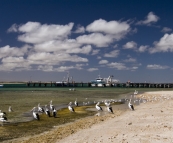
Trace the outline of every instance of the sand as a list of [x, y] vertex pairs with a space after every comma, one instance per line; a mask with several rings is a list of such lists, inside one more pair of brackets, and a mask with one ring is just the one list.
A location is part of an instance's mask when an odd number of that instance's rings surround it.
[[17, 139], [12, 141], [7, 141], [13, 143], [18, 142], [27, 143], [103, 143], [135, 143], [133, 142], [140, 143], [173, 143], [173, 91], [161, 91], [157, 92], [147, 92], [141, 95], [141, 94], [137, 95], [137, 98], [141, 99], [140, 102], [145, 102], [138, 105], [134, 104], [139, 104], [139, 101], [133, 102], [135, 109], [135, 111], [131, 111], [126, 104], [125, 109], [121, 110], [114, 109], [114, 114], [106, 114], [102, 116], [95, 116], [89, 117], [61, 126], [55, 127], [51, 131], [38, 135], [30, 137]]

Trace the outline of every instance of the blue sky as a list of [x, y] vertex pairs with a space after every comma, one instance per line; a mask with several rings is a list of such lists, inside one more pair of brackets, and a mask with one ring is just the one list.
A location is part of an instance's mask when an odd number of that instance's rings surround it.
[[68, 71], [75, 81], [81, 81], [88, 82], [96, 78], [100, 74], [101, 77], [106, 77], [112, 75], [121, 82], [125, 82], [129, 80], [133, 82], [173, 82], [173, 15], [172, 11], [173, 7], [171, 1], [158, 1], [118, 0], [57, 0], [27, 0], [23, 1], [15, 0], [2, 0], [0, 3], [0, 81], [43, 81], [62, 81]]

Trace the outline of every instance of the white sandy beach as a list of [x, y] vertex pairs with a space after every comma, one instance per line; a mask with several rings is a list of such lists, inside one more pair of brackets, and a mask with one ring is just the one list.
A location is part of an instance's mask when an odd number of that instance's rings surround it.
[[127, 108], [126, 111], [116, 110], [114, 114], [108, 114], [104, 116], [97, 117], [97, 116], [85, 118], [69, 124], [58, 127], [50, 131], [43, 134], [21, 139], [12, 142], [33, 143], [66, 143], [112, 143], [110, 142], [119, 143], [173, 143], [173, 91], [160, 91], [158, 92], [147, 92], [141, 95], [139, 93], [138, 97], [147, 99], [148, 101], [137, 106], [134, 105], [136, 111], [132, 111]]
[[[146, 98], [150, 98], [152, 102], [143, 103], [139, 106], [135, 106], [135, 111], [128, 111], [123, 114], [123, 115], [110, 119], [109, 120], [92, 126], [91, 128], [85, 129], [70, 136], [60, 141], [57, 142], [60, 143], [66, 143], [64, 142], [73, 143], [88, 143], [101, 142], [108, 143], [112, 142], [117, 143], [123, 143], [121, 142], [128, 143], [135, 143], [133, 142], [140, 143], [169, 143], [173, 142], [173, 98], [169, 97], [173, 97], [173, 93], [172, 91], [170, 92], [166, 92], [162, 93], [158, 92], [151, 92], [145, 93]], [[155, 97], [159, 97], [158, 101], [156, 101]]]

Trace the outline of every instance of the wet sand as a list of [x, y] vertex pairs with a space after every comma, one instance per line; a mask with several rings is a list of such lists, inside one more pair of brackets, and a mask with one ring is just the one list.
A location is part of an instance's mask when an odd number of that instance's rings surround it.
[[[75, 122], [60, 126], [55, 127], [50, 131], [37, 135], [18, 139], [11, 141], [7, 142], [20, 143], [18, 142], [27, 143], [66, 143], [64, 142], [73, 143], [95, 143], [106, 142], [108, 143], [113, 142], [120, 143], [118, 142], [125, 143], [132, 143], [136, 142], [143, 143], [169, 143], [173, 142], [173, 135], [172, 137], [173, 129], [173, 121], [172, 123], [173, 117], [173, 91], [160, 91], [158, 92], [147, 92], [141, 95], [137, 95], [138, 98], [141, 99], [140, 101], [147, 102], [139, 105], [134, 105], [135, 111], [129, 110], [126, 103], [126, 107], [122, 110], [118, 110], [114, 108], [114, 114], [106, 114], [102, 116], [95, 116], [89, 117], [75, 121]], [[139, 102], [139, 100], [134, 103]]]

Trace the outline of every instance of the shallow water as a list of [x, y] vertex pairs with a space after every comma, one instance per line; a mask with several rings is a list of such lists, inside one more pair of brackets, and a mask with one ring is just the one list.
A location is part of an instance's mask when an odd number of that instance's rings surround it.
[[[28, 88], [26, 89], [6, 89], [0, 90], [0, 110], [7, 112], [8, 124], [0, 127], [0, 141], [7, 140], [14, 138], [41, 133], [46, 130], [50, 129], [54, 126], [56, 126], [70, 122], [71, 122], [77, 119], [93, 115], [97, 113], [95, 106], [95, 102], [102, 102], [105, 100], [113, 100], [118, 101], [125, 98], [129, 99], [132, 93], [133, 95], [134, 89], [114, 88], [77, 88], [76, 91], [69, 91], [68, 88], [56, 88], [48, 89], [40, 88], [42, 89], [36, 88]], [[46, 103], [47, 106], [52, 99], [54, 105], [57, 110], [57, 118], [52, 117], [48, 118], [45, 114], [40, 115], [40, 121], [33, 120], [31, 109], [38, 106], [38, 102], [43, 108]], [[73, 102], [77, 99], [80, 107], [75, 107], [76, 113], [70, 113], [67, 108], [69, 102]], [[126, 104], [114, 106], [114, 110], [127, 109]], [[8, 113], [8, 107], [12, 105], [14, 112]], [[93, 111], [85, 110], [88, 108], [93, 108]], [[143, 91], [145, 89], [139, 89], [139, 93]], [[107, 112], [102, 112], [105, 113]]]

